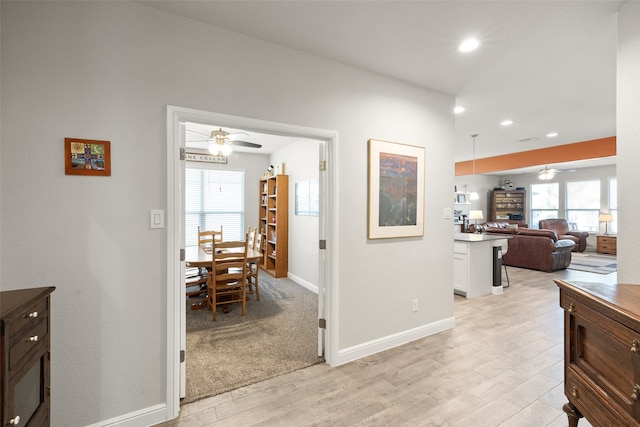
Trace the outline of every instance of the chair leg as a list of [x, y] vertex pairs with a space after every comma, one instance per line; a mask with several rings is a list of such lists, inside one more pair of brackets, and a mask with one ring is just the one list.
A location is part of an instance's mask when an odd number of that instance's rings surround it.
[[260, 301], [259, 287], [258, 278], [258, 272], [256, 272], [255, 279], [255, 286], [256, 300], [259, 301]]

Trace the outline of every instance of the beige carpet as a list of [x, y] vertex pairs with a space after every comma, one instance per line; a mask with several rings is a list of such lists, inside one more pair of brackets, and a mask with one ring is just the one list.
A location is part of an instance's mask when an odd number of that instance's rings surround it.
[[572, 262], [567, 269], [583, 271], [600, 274], [608, 274], [617, 271], [617, 257], [614, 255], [600, 254], [593, 252], [572, 252]]
[[186, 364], [186, 396], [181, 403], [188, 403], [310, 366], [320, 361], [317, 355], [317, 295], [288, 279], [275, 279], [260, 271], [260, 301], [256, 301], [255, 296], [250, 295], [247, 305], [247, 314], [242, 318], [240, 306], [234, 305], [229, 313], [224, 314], [219, 306], [216, 323], [212, 321], [212, 313], [206, 309], [187, 311]]

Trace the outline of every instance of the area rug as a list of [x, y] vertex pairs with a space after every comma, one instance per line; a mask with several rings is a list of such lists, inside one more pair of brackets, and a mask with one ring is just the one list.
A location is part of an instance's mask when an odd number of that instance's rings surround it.
[[217, 313], [217, 320], [213, 323], [211, 310], [187, 310], [186, 362], [186, 395], [181, 403], [188, 403], [300, 369], [322, 361], [317, 355], [317, 313], [318, 308], [317, 295], [287, 278], [275, 279], [261, 271], [259, 276], [261, 301], [256, 301], [255, 295], [250, 295], [246, 310], [246, 316], [241, 316], [241, 308], [237, 304], [232, 306], [230, 312], [225, 314], [219, 306]]
[[568, 269], [589, 272], [599, 274], [608, 274], [617, 271], [617, 258], [615, 255], [611, 255], [591, 253], [585, 253], [573, 252], [571, 264], [569, 265]]

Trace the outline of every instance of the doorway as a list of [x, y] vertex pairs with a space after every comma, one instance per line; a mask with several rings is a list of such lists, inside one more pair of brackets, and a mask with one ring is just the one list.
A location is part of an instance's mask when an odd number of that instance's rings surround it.
[[326, 242], [325, 247], [319, 254], [318, 319], [326, 319], [326, 324], [332, 325], [331, 329], [318, 329], [318, 355], [324, 355], [326, 362], [330, 364], [333, 358], [332, 349], [332, 338], [337, 325], [329, 320], [331, 312], [328, 297], [332, 294], [328, 278], [332, 276], [332, 253], [329, 239], [333, 215], [329, 208], [333, 186], [331, 176], [330, 158], [337, 142], [337, 132], [264, 121], [170, 106], [167, 110], [167, 165], [168, 169], [167, 194], [167, 271], [168, 283], [167, 304], [168, 308], [167, 327], [167, 417], [172, 418], [178, 415], [180, 400], [180, 384], [184, 376], [184, 355], [181, 351], [185, 333], [184, 320], [181, 316], [181, 308], [185, 306], [183, 283], [185, 265], [184, 260], [184, 211], [184, 174], [185, 162], [180, 159], [180, 152], [184, 152], [185, 130], [184, 123], [190, 121], [202, 123], [208, 123], [251, 131], [318, 140], [320, 162], [325, 166], [319, 177], [320, 207], [318, 236], [320, 240]]

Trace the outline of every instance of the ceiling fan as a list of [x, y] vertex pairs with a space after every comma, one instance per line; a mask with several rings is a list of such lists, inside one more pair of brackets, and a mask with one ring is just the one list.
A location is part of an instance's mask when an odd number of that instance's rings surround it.
[[209, 144], [208, 149], [211, 154], [228, 156], [231, 153], [233, 145], [252, 148], [262, 148], [261, 144], [240, 140], [240, 138], [245, 138], [250, 136], [247, 133], [241, 132], [230, 133], [219, 128], [218, 130], [213, 130], [210, 135], [210, 136], [193, 130], [187, 129], [188, 131], [208, 138], [205, 140], [194, 140], [190, 142], [208, 142]]
[[575, 172], [575, 170], [564, 170], [550, 169], [548, 166], [544, 165], [546, 166], [537, 173], [539, 179], [547, 181], [551, 179], [558, 173], [571, 172]]

